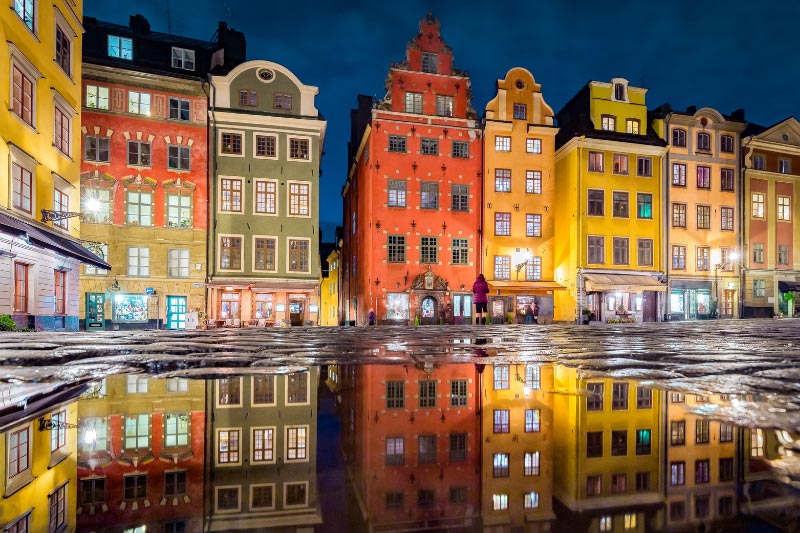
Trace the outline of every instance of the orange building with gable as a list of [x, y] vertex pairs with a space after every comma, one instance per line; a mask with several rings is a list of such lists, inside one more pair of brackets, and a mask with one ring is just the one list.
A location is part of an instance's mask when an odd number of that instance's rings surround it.
[[439, 21], [429, 14], [420, 21], [420, 31], [407, 45], [405, 61], [391, 65], [386, 83], [386, 94], [380, 102], [360, 95], [358, 108], [351, 112], [351, 134], [348, 179], [343, 189], [345, 234], [342, 250], [342, 316], [346, 322], [365, 324], [370, 310], [374, 309], [378, 323], [412, 323], [418, 318], [421, 323], [468, 323], [473, 315], [471, 288], [478, 270], [480, 229], [482, 147], [481, 134], [471, 102], [471, 86], [468, 74], [453, 67], [453, 53], [441, 37]]

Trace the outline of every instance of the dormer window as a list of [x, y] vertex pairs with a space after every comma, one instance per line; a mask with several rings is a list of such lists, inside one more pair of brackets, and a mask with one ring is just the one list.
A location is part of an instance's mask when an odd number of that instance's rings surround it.
[[616, 131], [616, 117], [612, 115], [601, 115], [601, 126], [602, 130], [609, 131]]
[[133, 60], [132, 45], [132, 40], [133, 39], [110, 35], [108, 37], [108, 56], [110, 57], [128, 60]]
[[176, 47], [172, 47], [172, 67], [192, 71], [195, 69], [195, 51], [193, 50]]
[[614, 83], [614, 99], [620, 101], [626, 101], [626, 88], [624, 84], [620, 83]]
[[438, 55], [433, 53], [427, 52], [422, 52], [422, 66], [421, 71], [427, 73], [438, 74]]
[[275, 93], [273, 99], [273, 106], [275, 109], [292, 110], [292, 99], [291, 95], [287, 94]]
[[704, 132], [699, 132], [697, 135], [697, 150], [704, 151], [710, 151], [711, 147], [711, 142], [709, 133]]
[[257, 92], [252, 90], [246, 90], [239, 90], [239, 103], [241, 106], [256, 107], [258, 104]]

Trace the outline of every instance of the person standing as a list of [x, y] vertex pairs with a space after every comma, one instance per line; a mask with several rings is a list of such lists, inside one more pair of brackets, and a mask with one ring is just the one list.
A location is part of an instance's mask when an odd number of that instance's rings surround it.
[[478, 275], [472, 287], [473, 299], [476, 309], [476, 324], [485, 324], [485, 317], [487, 312], [489, 287], [484, 275], [482, 273]]

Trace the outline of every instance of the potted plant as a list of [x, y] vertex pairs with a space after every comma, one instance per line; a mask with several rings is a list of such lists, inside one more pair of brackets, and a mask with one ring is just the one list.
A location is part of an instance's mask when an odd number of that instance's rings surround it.
[[582, 324], [586, 325], [589, 324], [591, 317], [592, 312], [591, 309], [587, 308], [583, 308], [582, 311]]

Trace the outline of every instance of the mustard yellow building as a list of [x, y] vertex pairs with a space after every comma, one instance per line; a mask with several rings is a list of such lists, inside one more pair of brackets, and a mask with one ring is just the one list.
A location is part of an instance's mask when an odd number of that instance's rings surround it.
[[320, 288], [320, 325], [325, 326], [339, 326], [339, 253], [338, 249], [334, 249], [326, 256], [326, 261], [328, 266], [327, 273], [323, 270]]
[[739, 268], [741, 256], [739, 237], [740, 226], [738, 200], [741, 191], [740, 168], [740, 135], [744, 127], [744, 113], [740, 110], [727, 117], [714, 109], [689, 107], [685, 112], [674, 111], [664, 104], [651, 114], [653, 128], [670, 146], [664, 159], [666, 188], [664, 203], [664, 225], [667, 237], [664, 259], [669, 299], [666, 310], [671, 320], [688, 320], [721, 317], [730, 318], [739, 316]]
[[80, 157], [80, 124], [82, 25], [82, 2], [19, 0], [8, 4], [0, 15], [0, 71], [5, 81], [0, 87], [0, 98], [4, 103], [0, 112], [0, 314], [10, 314], [18, 326], [54, 330], [76, 330], [78, 326], [79, 265], [83, 262], [106, 269], [108, 265], [81, 245], [78, 213], [80, 209], [79, 167]]
[[[0, 505], [0, 531], [75, 531], [77, 486], [75, 459], [77, 447], [77, 409], [75, 400], [82, 390], [82, 385], [48, 384], [1, 384], [0, 389], [4, 414], [0, 419], [0, 475], [2, 499]], [[16, 405], [24, 406], [17, 410], [10, 406]]]
[[556, 320], [655, 321], [663, 316], [665, 290], [662, 263], [662, 163], [667, 144], [649, 127], [645, 99], [646, 89], [629, 86], [627, 79], [615, 78], [608, 82], [592, 81], [574, 96], [557, 115], [560, 130], [556, 138], [555, 243], [555, 281], [566, 286], [568, 290], [555, 294]]
[[505, 78], [497, 81], [497, 95], [487, 104], [485, 113], [483, 238], [482, 269], [491, 287], [489, 313], [493, 322], [505, 322], [509, 315], [519, 321], [525, 321], [526, 308], [538, 309], [538, 323], [550, 323], [553, 319], [554, 292], [564, 287], [554, 282], [554, 253], [555, 137], [558, 130], [554, 125], [554, 112], [544, 101], [540, 86], [528, 70], [516, 66], [507, 72]]
[[553, 509], [553, 435], [555, 422], [553, 412], [553, 388], [554, 366], [522, 362], [513, 364], [486, 365], [482, 375], [481, 439], [482, 453], [481, 477], [482, 495], [481, 513], [485, 531], [521, 531], [530, 532], [549, 531], [551, 522], [556, 518]]
[[580, 530], [593, 531], [651, 531], [659, 522], [664, 499], [661, 485], [663, 405], [663, 393], [638, 384], [631, 380], [583, 377], [578, 370], [559, 366], [555, 369], [553, 412], [554, 427], [553, 431], [554, 497], [568, 511], [563, 519], [582, 524]]

